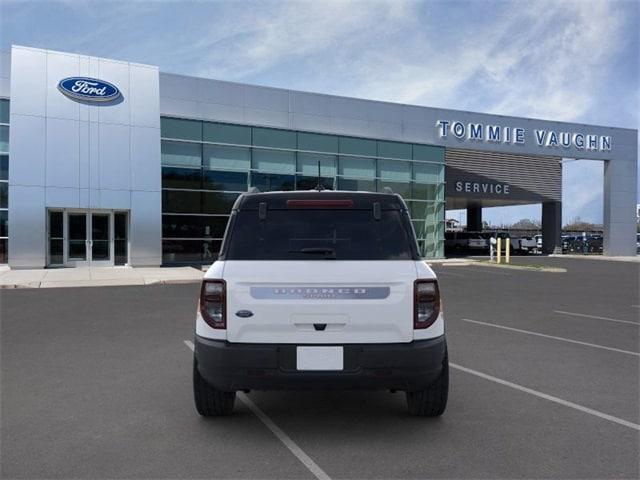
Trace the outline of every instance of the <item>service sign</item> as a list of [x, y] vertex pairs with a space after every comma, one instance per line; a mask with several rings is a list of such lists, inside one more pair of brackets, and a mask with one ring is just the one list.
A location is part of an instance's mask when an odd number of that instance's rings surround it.
[[94, 78], [84, 77], [69, 77], [61, 80], [58, 84], [58, 89], [66, 96], [74, 99], [92, 102], [108, 102], [118, 99], [121, 95], [120, 90], [114, 85], [108, 82]]

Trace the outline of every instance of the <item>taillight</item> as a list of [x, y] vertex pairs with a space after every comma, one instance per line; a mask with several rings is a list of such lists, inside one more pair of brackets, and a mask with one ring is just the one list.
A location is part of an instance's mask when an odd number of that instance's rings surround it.
[[417, 280], [414, 284], [414, 329], [425, 329], [432, 325], [438, 317], [440, 310], [440, 296], [437, 280]]
[[216, 280], [204, 279], [201, 287], [200, 302], [200, 311], [203, 318], [208, 325], [215, 329], [226, 329], [226, 285], [224, 280]]

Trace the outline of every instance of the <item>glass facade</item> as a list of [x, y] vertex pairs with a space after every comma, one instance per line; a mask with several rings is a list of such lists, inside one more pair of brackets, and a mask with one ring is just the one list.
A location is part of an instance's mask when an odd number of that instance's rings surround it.
[[444, 147], [339, 136], [162, 117], [161, 121], [162, 151], [162, 245], [164, 264], [179, 264], [210, 263], [216, 258], [231, 208], [238, 195], [254, 186], [263, 191], [313, 189], [318, 183], [318, 162], [322, 184], [326, 189], [382, 191], [387, 187], [402, 195], [408, 205], [422, 253], [425, 257], [443, 257], [444, 241]]
[[8, 199], [9, 187], [8, 183], [9, 167], [9, 99], [0, 99], [0, 264], [6, 264], [8, 261], [8, 238], [9, 234], [8, 215]]

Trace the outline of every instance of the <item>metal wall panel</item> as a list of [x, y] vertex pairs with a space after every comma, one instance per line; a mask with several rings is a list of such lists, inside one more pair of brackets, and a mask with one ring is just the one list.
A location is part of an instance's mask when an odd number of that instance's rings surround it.
[[[498, 198], [503, 201], [511, 199], [533, 203], [562, 200], [562, 169], [560, 157], [515, 155], [493, 152], [487, 152], [457, 149], [446, 149], [445, 154], [447, 186], [446, 190], [447, 198], [457, 197], [464, 198]], [[456, 191], [456, 181], [465, 181], [499, 183], [508, 184], [511, 188], [511, 195], [472, 194]]]
[[[131, 229], [130, 248], [132, 264], [139, 260], [144, 266], [161, 264], [160, 215], [161, 204], [159, 83], [157, 68], [149, 66], [92, 57], [14, 46], [11, 55], [12, 84], [10, 141], [11, 149], [9, 176], [11, 230], [9, 238], [9, 264], [13, 267], [43, 267], [46, 262], [46, 207], [124, 209], [131, 210]], [[94, 104], [76, 101], [63, 95], [56, 86], [63, 77], [84, 75], [109, 81], [120, 89], [123, 97], [109, 104]]]

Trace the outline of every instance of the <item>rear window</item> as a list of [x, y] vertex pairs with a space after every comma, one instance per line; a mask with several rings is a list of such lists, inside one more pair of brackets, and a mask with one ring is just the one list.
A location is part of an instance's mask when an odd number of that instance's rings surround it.
[[375, 220], [372, 210], [338, 209], [325, 210], [317, 209], [289, 209], [285, 210], [269, 210], [265, 220], [259, 220], [257, 211], [235, 211], [223, 247], [223, 259], [230, 260], [410, 260], [417, 258], [417, 248], [413, 231], [406, 211], [394, 210], [382, 210], [380, 220]]

